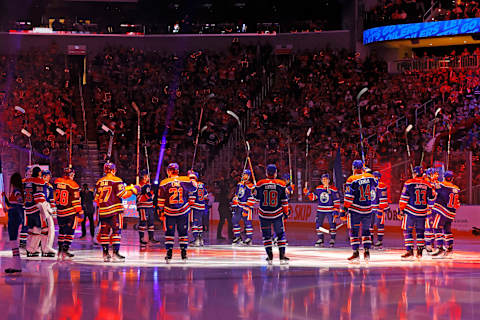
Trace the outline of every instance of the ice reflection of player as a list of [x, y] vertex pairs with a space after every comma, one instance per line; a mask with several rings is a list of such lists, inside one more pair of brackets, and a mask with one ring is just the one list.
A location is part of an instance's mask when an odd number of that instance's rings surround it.
[[255, 304], [256, 300], [255, 295], [255, 287], [253, 281], [253, 275], [252, 270], [241, 270], [240, 273], [241, 280], [235, 282], [233, 286], [233, 298], [237, 303], [238, 313], [238, 317], [242, 319], [252, 319], [255, 314]]

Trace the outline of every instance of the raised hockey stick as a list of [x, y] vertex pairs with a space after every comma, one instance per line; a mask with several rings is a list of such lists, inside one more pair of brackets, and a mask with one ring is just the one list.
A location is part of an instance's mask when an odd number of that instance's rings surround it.
[[448, 126], [449, 130], [448, 138], [447, 151], [447, 157], [446, 166], [446, 170], [448, 170], [449, 166], [450, 153], [451, 149], [451, 142], [452, 126], [451, 121]]
[[288, 157], [289, 167], [290, 183], [294, 184], [293, 183], [293, 174], [292, 170], [291, 155], [290, 138], [288, 140]]
[[149, 159], [147, 145], [146, 140], [143, 142], [145, 142], [144, 147], [145, 157], [147, 169], [148, 175], [150, 178], [150, 174]]
[[305, 169], [306, 167], [305, 176], [305, 188], [308, 188], [308, 163], [309, 145], [309, 137], [311, 133], [312, 129], [312, 127], [311, 127], [307, 130], [306, 139], [306, 154], [305, 156], [306, 160], [306, 164]]
[[369, 90], [368, 87], [364, 87], [366, 88], [361, 89], [356, 98], [357, 106], [358, 119], [359, 123], [360, 138], [361, 146], [361, 150], [362, 160], [365, 165], [365, 158], [363, 140], [363, 130], [361, 118], [360, 101], [361, 97]]
[[111, 158], [113, 143], [114, 135], [114, 131], [113, 131], [108, 127], [106, 125], [102, 124], [102, 130], [103, 130], [109, 134], [109, 143], [107, 153], [107, 162], [110, 162]]
[[195, 142], [194, 151], [191, 168], [192, 171], [195, 163], [195, 162], [197, 151], [198, 146], [198, 142], [201, 131], [201, 125], [203, 117], [204, 109], [204, 105], [202, 105], [202, 106], [199, 119], [197, 131]]
[[23, 129], [25, 128], [21, 129], [21, 133], [27, 137], [29, 141], [29, 166], [33, 165], [32, 164], [32, 159], [33, 147], [31, 141], [31, 133], [25, 129]]
[[[436, 127], [437, 117], [440, 113], [442, 109], [441, 108], [437, 108], [435, 112], [434, 119], [433, 127], [432, 132], [432, 139], [436, 138], [435, 137], [436, 131]], [[432, 159], [431, 163], [432, 167], [434, 165], [435, 151], [436, 150], [432, 150]]]
[[226, 113], [232, 117], [237, 121], [242, 138], [244, 140], [245, 148], [247, 156], [246, 157], [246, 162], [244, 166], [244, 170], [246, 167], [246, 163], [248, 163], [250, 169], [252, 174], [252, 179], [256, 185], [256, 181], [253, 168], [250, 157], [249, 158], [250, 150], [250, 145], [248, 141], [246, 139], [243, 129], [241, 121], [237, 114], [230, 110], [227, 110]]
[[409, 124], [411, 125], [408, 125], [405, 131], [405, 137], [407, 153], [409, 160], [411, 171], [413, 175], [413, 166], [411, 160], [411, 154], [408, 139], [408, 134], [411, 130], [413, 127], [413, 125]]

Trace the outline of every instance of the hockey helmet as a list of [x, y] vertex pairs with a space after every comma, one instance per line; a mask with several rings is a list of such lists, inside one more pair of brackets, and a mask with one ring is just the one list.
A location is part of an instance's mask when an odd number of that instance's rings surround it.
[[75, 174], [75, 170], [70, 166], [66, 167], [64, 169], [64, 176], [69, 176], [73, 174]]
[[327, 173], [325, 173], [321, 175], [321, 179], [325, 179], [323, 178], [328, 179], [330, 180], [330, 175]]
[[374, 171], [373, 174], [373, 176], [377, 178], [377, 179], [381, 179], [382, 175], [379, 171]]
[[42, 173], [42, 177], [43, 177], [50, 175], [51, 177], [51, 173], [50, 170], [46, 169], [47, 170], [43, 170]]
[[282, 175], [282, 179], [286, 181], [289, 181], [290, 179], [290, 175], [287, 173], [286, 173]]
[[116, 167], [114, 163], [108, 162], [104, 164], [104, 173], [111, 173], [115, 174], [116, 172]]
[[354, 160], [352, 164], [352, 170], [359, 170], [363, 169], [364, 165], [362, 160]]
[[449, 170], [444, 173], [444, 177], [446, 181], [452, 181], [454, 176], [453, 172]]
[[422, 166], [416, 166], [415, 168], [414, 166], [413, 173], [418, 177], [424, 176], [423, 175], [424, 171]]
[[179, 173], [179, 167], [178, 163], [170, 163], [167, 167], [167, 175], [169, 176], [174, 175], [178, 175]]
[[433, 168], [427, 168], [425, 172], [427, 176], [433, 176], [434, 172], [435, 174], [435, 169]]

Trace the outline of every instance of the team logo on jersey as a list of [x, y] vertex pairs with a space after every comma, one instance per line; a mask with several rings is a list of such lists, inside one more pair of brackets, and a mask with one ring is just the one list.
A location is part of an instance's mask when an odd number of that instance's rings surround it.
[[239, 200], [241, 197], [242, 199], [245, 194], [245, 189], [242, 187], [240, 187], [238, 191], [238, 196]]
[[323, 192], [319, 195], [321, 196], [319, 197], [321, 202], [323, 203], [327, 203], [329, 200], [329, 193], [325, 192]]

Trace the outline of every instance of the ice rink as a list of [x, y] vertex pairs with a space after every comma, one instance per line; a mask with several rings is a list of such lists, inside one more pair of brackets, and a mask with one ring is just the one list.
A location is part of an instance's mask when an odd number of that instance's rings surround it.
[[[1, 275], [0, 306], [3, 311], [3, 319], [260, 319], [480, 319], [480, 239], [466, 237], [457, 239], [457, 249], [452, 259], [436, 259], [426, 256], [420, 261], [400, 261], [402, 239], [397, 235], [387, 235], [385, 251], [374, 250], [368, 263], [349, 264], [346, 259], [352, 252], [347, 246], [345, 234], [340, 234], [336, 248], [316, 248], [309, 244], [314, 242], [316, 236], [301, 229], [290, 228], [287, 233], [290, 240], [287, 254], [291, 260], [289, 266], [280, 266], [276, 249], [274, 266], [266, 266], [264, 250], [257, 237], [252, 247], [233, 247], [225, 241], [209, 240], [212, 244], [203, 248], [190, 248], [188, 263], [182, 263], [176, 250], [172, 264], [165, 264], [163, 244], [153, 245], [142, 251], [137, 244], [137, 234], [131, 230], [124, 231], [121, 251], [128, 259], [123, 263], [102, 263], [100, 246], [93, 246], [90, 240], [75, 240], [73, 251], [76, 255], [73, 262], [58, 262], [54, 259], [31, 258], [23, 260], [23, 273], [19, 275]], [[11, 252], [0, 250], [2, 269]], [[2, 245], [7, 234], [2, 231]], [[161, 239], [162, 231], [156, 234]]]

